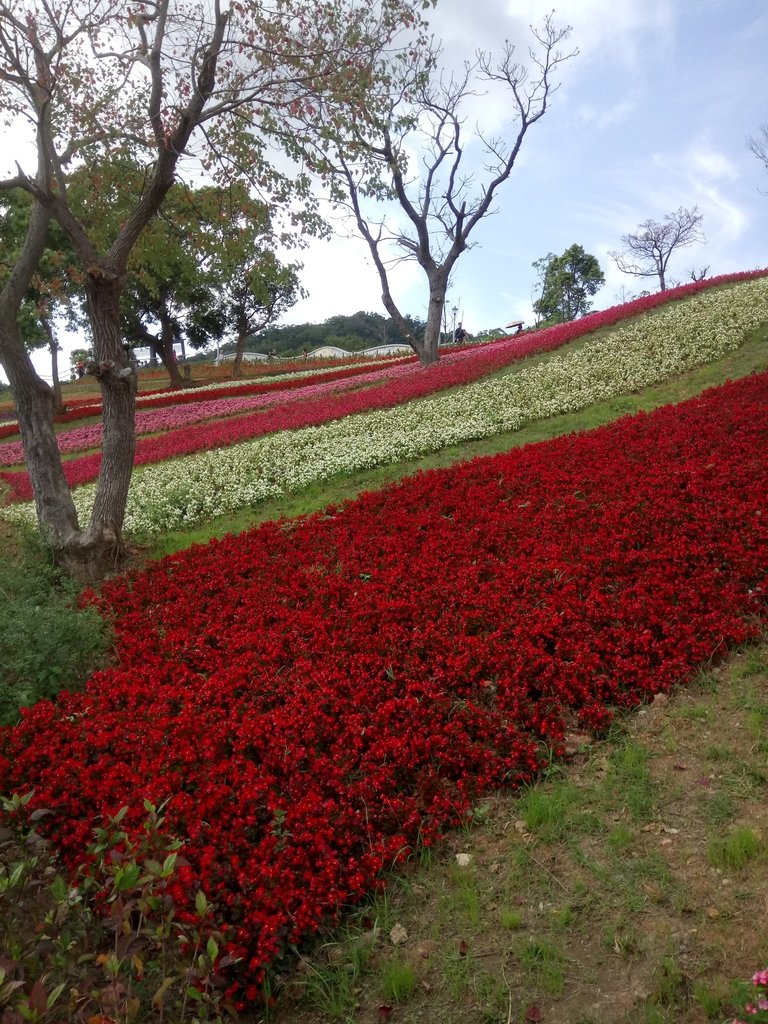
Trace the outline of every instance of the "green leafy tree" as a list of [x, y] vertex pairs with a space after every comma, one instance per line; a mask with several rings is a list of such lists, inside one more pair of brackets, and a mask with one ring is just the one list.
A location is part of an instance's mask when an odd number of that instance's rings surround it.
[[[234, 371], [238, 374], [244, 339], [276, 319], [301, 294], [296, 265], [284, 265], [273, 255], [276, 246], [306, 245], [304, 236], [275, 231], [272, 213], [264, 201], [253, 197], [245, 183], [237, 180], [224, 187], [215, 185], [194, 189], [178, 183], [171, 187], [157, 216], [147, 226], [131, 252], [121, 299], [122, 326], [126, 341], [132, 346], [148, 346], [152, 358], [163, 363], [173, 389], [184, 385], [173, 347], [179, 342], [185, 359], [187, 346], [200, 350], [229, 336], [235, 337], [239, 352]], [[111, 236], [134, 207], [143, 184], [143, 170], [130, 161], [117, 161], [110, 166], [80, 169], [69, 179], [71, 200], [78, 203], [84, 220], [93, 216], [93, 197], [108, 189], [114, 194], [106, 221], [103, 217], [95, 230], [104, 240]], [[312, 228], [322, 232], [322, 224], [313, 220]]]
[[[350, 316], [336, 315], [319, 324], [284, 325], [267, 329], [263, 336], [265, 349], [280, 352], [300, 353], [304, 347], [310, 348], [322, 344], [340, 344], [339, 339], [345, 339], [344, 347], [356, 351], [384, 344], [410, 345], [409, 339], [400, 330], [394, 320], [377, 313], [360, 311]], [[409, 336], [422, 338], [426, 323], [419, 318], [406, 314], [404, 318]]]
[[217, 340], [227, 335], [235, 338], [235, 354], [232, 376], [239, 377], [246, 340], [262, 332], [305, 294], [299, 283], [300, 264], [283, 264], [274, 253], [278, 245], [303, 245], [303, 240], [289, 234], [275, 232], [268, 206], [251, 198], [241, 184], [224, 191], [220, 189], [203, 189], [187, 195], [194, 211], [193, 220], [206, 243], [200, 248], [207, 254], [201, 268], [205, 280], [212, 289], [214, 295], [207, 306], [197, 305], [187, 331], [194, 346], [204, 345], [214, 336]]
[[[41, 531], [60, 561], [84, 579], [97, 578], [113, 566], [122, 549], [122, 531], [135, 447], [135, 373], [125, 352], [121, 324], [121, 301], [131, 254], [184, 167], [192, 162], [225, 181], [243, 177], [276, 207], [288, 208], [291, 199], [304, 198], [292, 207], [293, 229], [300, 232], [302, 213], [313, 212], [306, 174], [282, 175], [270, 160], [263, 129], [304, 104], [307, 97], [345, 96], [345, 102], [362, 105], [375, 80], [370, 70], [387, 64], [380, 57], [404, 23], [413, 23], [422, 4], [409, 0], [331, 0], [322, 6], [308, 0], [198, 4], [175, 0], [158, 0], [132, 8], [117, 0], [85, 0], [77, 4], [21, 4], [16, 0], [0, 0], [0, 120], [7, 126], [26, 127], [35, 152], [35, 167], [18, 165], [16, 174], [0, 182], [0, 192], [23, 190], [34, 199], [26, 236], [0, 291], [0, 359], [13, 389]], [[17, 315], [45, 249], [48, 224], [53, 219], [61, 225], [78, 259], [95, 354], [88, 370], [100, 383], [103, 412], [102, 463], [90, 522], [82, 528], [63, 471], [51, 419], [52, 393], [34, 372], [19, 332]], [[141, 189], [129, 189], [135, 204], [106, 241], [99, 240], [99, 225], [109, 222], [116, 195], [111, 182], [91, 196], [90, 215], [84, 220], [70, 196], [66, 173], [82, 165], [97, 171], [119, 159], [143, 168]]]
[[591, 299], [606, 280], [596, 257], [587, 253], [579, 244], [573, 244], [560, 257], [551, 253], [532, 265], [539, 271], [540, 295], [533, 305], [534, 311], [540, 320], [551, 324], [571, 321], [587, 313], [591, 306]]
[[246, 340], [260, 334], [265, 328], [295, 303], [300, 296], [305, 294], [301, 288], [295, 267], [281, 264], [274, 254], [267, 250], [253, 255], [248, 263], [241, 266], [230, 278], [222, 294], [227, 325], [231, 325], [235, 332], [235, 357], [233, 365], [233, 377], [239, 377]]
[[[168, 374], [170, 386], [179, 389], [183, 384], [173, 344], [181, 342], [183, 358], [188, 344], [195, 348], [203, 348], [221, 337], [225, 329], [224, 316], [216, 289], [217, 281], [208, 266], [208, 253], [215, 240], [213, 234], [205, 231], [199, 215], [200, 207], [205, 205], [205, 199], [197, 192], [176, 183], [170, 190], [157, 217], [149, 224], [132, 252], [121, 302], [123, 329], [128, 343], [149, 347], [152, 360], [159, 359]], [[212, 190], [198, 190], [207, 195]]]

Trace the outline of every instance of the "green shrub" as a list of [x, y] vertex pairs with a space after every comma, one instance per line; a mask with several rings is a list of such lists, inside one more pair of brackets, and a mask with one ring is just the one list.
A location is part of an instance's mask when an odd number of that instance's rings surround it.
[[12, 724], [17, 721], [19, 708], [31, 705], [44, 698], [52, 698], [63, 688], [78, 688], [103, 657], [107, 641], [104, 623], [94, 608], [77, 608], [79, 592], [77, 584], [64, 578], [54, 566], [40, 557], [29, 556], [23, 560], [5, 561], [0, 586], [0, 724]]

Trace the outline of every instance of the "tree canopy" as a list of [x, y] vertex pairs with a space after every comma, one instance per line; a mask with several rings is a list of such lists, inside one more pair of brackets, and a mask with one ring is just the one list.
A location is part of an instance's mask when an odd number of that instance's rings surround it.
[[[188, 3], [181, 0], [159, 0], [129, 8], [118, 0], [85, 0], [77, 4], [21, 4], [16, 0], [0, 0], [0, 122], [27, 130], [35, 161], [0, 183], [0, 192], [25, 191], [33, 200], [26, 237], [0, 290], [0, 358], [13, 388], [41, 530], [61, 559], [82, 576], [100, 575], [118, 554], [134, 452], [135, 374], [124, 351], [120, 309], [131, 255], [180, 175], [209, 174], [220, 185], [238, 180], [273, 210], [284, 209], [287, 228], [299, 232], [318, 229], [320, 223], [306, 173], [287, 174], [272, 159], [265, 132], [268, 126], [323, 99], [363, 105], [401, 27], [418, 25], [421, 0], [288, 0]], [[17, 315], [45, 249], [49, 221], [56, 220], [68, 238], [81, 274], [95, 357], [87, 366], [101, 386], [104, 423], [101, 471], [90, 521], [82, 530], [63, 472], [51, 420], [51, 392], [35, 374], [18, 332]], [[70, 190], [69, 173], [87, 166], [95, 184], [83, 206]], [[130, 166], [140, 170], [128, 191], [135, 199], [123, 219], [111, 217]], [[124, 182], [109, 175], [116, 162], [126, 168]]]
[[[409, 345], [408, 338], [403, 335], [392, 318], [386, 318], [379, 313], [359, 311], [351, 315], [336, 315], [321, 323], [311, 323], [271, 326], [259, 334], [258, 339], [251, 339], [250, 345], [262, 351], [290, 355], [299, 353], [305, 348], [311, 348], [323, 345], [338, 345], [352, 351], [358, 351], [379, 345], [390, 344]], [[410, 333], [418, 337], [423, 333], [425, 325], [423, 320], [406, 315]]]
[[540, 274], [540, 295], [533, 305], [534, 311], [539, 319], [549, 324], [571, 321], [587, 313], [591, 307], [590, 299], [606, 281], [596, 257], [587, 253], [579, 244], [573, 244], [560, 257], [551, 253], [533, 264]]

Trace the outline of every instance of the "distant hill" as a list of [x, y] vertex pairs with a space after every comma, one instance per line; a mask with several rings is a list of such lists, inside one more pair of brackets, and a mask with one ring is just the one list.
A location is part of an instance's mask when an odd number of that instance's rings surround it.
[[[245, 348], [265, 352], [275, 351], [279, 355], [299, 355], [304, 348], [311, 349], [324, 345], [334, 345], [353, 352], [384, 344], [407, 344], [407, 340], [395, 325], [393, 320], [376, 313], [360, 311], [350, 316], [334, 316], [322, 323], [309, 323], [271, 327], [262, 332], [247, 339]], [[407, 315], [406, 319], [417, 337], [421, 335], [426, 322]], [[234, 344], [220, 348], [223, 354], [234, 350]]]

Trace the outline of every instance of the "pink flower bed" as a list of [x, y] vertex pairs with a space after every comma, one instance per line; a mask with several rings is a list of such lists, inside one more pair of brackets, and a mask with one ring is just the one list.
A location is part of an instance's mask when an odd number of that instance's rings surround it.
[[[137, 408], [154, 408], [207, 401], [221, 396], [223, 390], [220, 385], [211, 387], [169, 392], [167, 388], [154, 391], [143, 391], [137, 397]], [[266, 394], [274, 390], [285, 391], [304, 386], [307, 380], [306, 376], [298, 376], [292, 380], [245, 381], [241, 384], [231, 384], [226, 387], [226, 395], [231, 396]], [[342, 380], [350, 377], [380, 372], [381, 366], [375, 363], [333, 365], [326, 370], [320, 370], [313, 374], [313, 380]], [[101, 400], [94, 398], [72, 399], [67, 411], [55, 417], [54, 422], [60, 424], [102, 415]], [[20, 433], [18, 422], [0, 425], [0, 439]], [[408, 356], [396, 360], [386, 359], [386, 366], [392, 366], [415, 361], [415, 357]], [[300, 369], [296, 366], [283, 368], [282, 373]], [[301, 366], [301, 370], [306, 370], [306, 366]]]
[[[137, 412], [135, 422], [137, 435], [176, 430], [197, 423], [222, 417], [236, 416], [255, 409], [265, 409], [300, 402], [365, 386], [378, 385], [396, 378], [404, 373], [418, 372], [412, 364], [398, 365], [386, 364], [365, 375], [362, 383], [357, 375], [341, 379], [335, 378], [308, 383], [304, 386], [233, 397], [223, 397]], [[103, 429], [101, 422], [57, 434], [57, 442], [63, 455], [98, 447], [101, 443]], [[22, 442], [10, 442], [0, 447], [0, 465], [22, 465], [25, 460]]]

